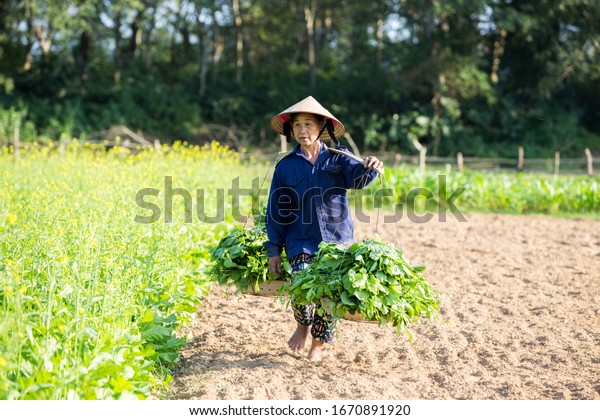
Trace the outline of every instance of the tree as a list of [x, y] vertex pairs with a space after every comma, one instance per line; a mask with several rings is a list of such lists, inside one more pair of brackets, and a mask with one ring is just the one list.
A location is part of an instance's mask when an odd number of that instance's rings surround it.
[[15, 106], [38, 132], [54, 136], [66, 131], [75, 134], [96, 131], [120, 122], [168, 138], [179, 137], [194, 141], [203, 121], [245, 129], [249, 145], [268, 140], [268, 118], [276, 111], [309, 94], [315, 96], [343, 120], [360, 147], [399, 150], [409, 147], [408, 138], [420, 140], [434, 154], [512, 153], [512, 145], [526, 145], [529, 156], [560, 150], [565, 157], [585, 147], [600, 147], [600, 71], [598, 22], [600, 3], [590, 0], [472, 0], [377, 0], [369, 2], [350, 0], [75, 0], [64, 2], [37, 0], [7, 0], [0, 3], [0, 115]]

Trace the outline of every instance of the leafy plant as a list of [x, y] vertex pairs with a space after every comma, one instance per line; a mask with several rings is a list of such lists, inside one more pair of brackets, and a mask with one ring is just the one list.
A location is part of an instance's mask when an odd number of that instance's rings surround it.
[[[252, 289], [258, 292], [260, 284], [274, 280], [269, 270], [267, 253], [263, 244], [267, 239], [265, 224], [260, 224], [250, 229], [235, 229], [222, 239], [217, 246], [210, 250], [211, 259], [214, 263], [210, 276], [222, 285], [234, 285], [241, 292]], [[284, 256], [282, 257], [283, 271], [282, 280], [290, 280], [291, 267]]]
[[140, 322], [140, 331], [143, 344], [149, 348], [148, 358], [152, 360], [157, 360], [166, 365], [170, 365], [179, 361], [179, 349], [185, 346], [186, 340], [182, 338], [178, 338], [174, 334], [177, 318], [175, 314], [172, 314], [168, 317], [164, 318], [158, 315], [151, 310], [148, 310]]
[[433, 318], [439, 310], [440, 293], [428, 284], [423, 274], [424, 266], [411, 266], [401, 251], [386, 243], [375, 239], [367, 239], [348, 246], [337, 244], [321, 244], [313, 262], [308, 268], [297, 273], [294, 282], [286, 288], [290, 298], [300, 304], [319, 303], [324, 305], [318, 310], [330, 312], [334, 317], [343, 317], [347, 314], [358, 314], [364, 319], [378, 321], [380, 325], [390, 322], [398, 332], [405, 332], [412, 341], [412, 335], [408, 327], [422, 318]]

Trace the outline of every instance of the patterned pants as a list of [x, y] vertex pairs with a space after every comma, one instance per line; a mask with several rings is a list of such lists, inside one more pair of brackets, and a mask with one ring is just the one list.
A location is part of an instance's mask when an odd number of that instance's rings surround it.
[[[295, 320], [300, 324], [306, 326], [311, 326], [311, 334], [313, 338], [319, 341], [328, 343], [332, 342], [335, 322], [331, 315], [324, 313], [323, 316], [319, 315], [314, 304], [306, 305], [299, 305], [292, 301], [292, 307]], [[300, 254], [289, 259], [292, 270], [292, 274], [304, 269], [313, 262], [313, 256], [306, 254]]]

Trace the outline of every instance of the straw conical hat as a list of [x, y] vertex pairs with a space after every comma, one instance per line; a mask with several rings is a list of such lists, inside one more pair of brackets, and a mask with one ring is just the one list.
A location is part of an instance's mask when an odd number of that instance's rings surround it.
[[[272, 118], [271, 117], [270, 124], [273, 130], [279, 134], [284, 134], [283, 129], [283, 124], [287, 121], [289, 121], [289, 115], [295, 113], [309, 113], [319, 115], [332, 120], [334, 127], [334, 133], [337, 138], [343, 135], [345, 131], [344, 125], [315, 99], [311, 96], [308, 97], [288, 108]], [[324, 140], [331, 139], [327, 130], [324, 130], [320, 138]]]

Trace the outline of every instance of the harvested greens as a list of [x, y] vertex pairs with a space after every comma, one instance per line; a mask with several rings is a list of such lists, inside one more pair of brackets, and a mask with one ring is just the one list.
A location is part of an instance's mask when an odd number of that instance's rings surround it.
[[[218, 245], [210, 250], [211, 260], [215, 262], [210, 275], [221, 285], [234, 285], [239, 292], [246, 292], [250, 290], [259, 291], [260, 284], [274, 280], [269, 270], [267, 253], [263, 244], [267, 239], [265, 224], [260, 224], [250, 229], [235, 229], [220, 241]], [[284, 255], [282, 255], [283, 272], [280, 280], [289, 280], [291, 268]]]
[[415, 323], [422, 317], [433, 318], [438, 311], [440, 294], [428, 284], [423, 274], [424, 266], [411, 266], [401, 251], [386, 243], [375, 239], [367, 239], [349, 246], [329, 243], [322, 243], [312, 264], [306, 269], [294, 274], [294, 283], [286, 286], [290, 299], [300, 304], [322, 303], [324, 310], [336, 317], [343, 317], [349, 314], [358, 314], [365, 320], [378, 321], [380, 325], [388, 322], [396, 327], [397, 332], [404, 332], [412, 339], [408, 326]]
[[[401, 251], [386, 243], [375, 239], [367, 239], [348, 246], [322, 242], [313, 262], [304, 270], [294, 273], [294, 280], [291, 284], [291, 267], [282, 254], [283, 276], [279, 279], [288, 281], [280, 292], [287, 291], [288, 299], [304, 305], [314, 303], [323, 305], [319, 309], [339, 318], [358, 317], [363, 320], [376, 321], [381, 325], [389, 323], [396, 327], [397, 332], [405, 332], [412, 340], [412, 335], [408, 327], [422, 318], [433, 318], [439, 310], [440, 294], [426, 280], [423, 274], [424, 266], [411, 266]], [[235, 229], [210, 250], [211, 260], [215, 262], [210, 276], [222, 285], [234, 285], [239, 292], [258, 291], [261, 284], [273, 280], [268, 267], [268, 257], [263, 244], [267, 239], [265, 225], [261, 224], [251, 229]]]

